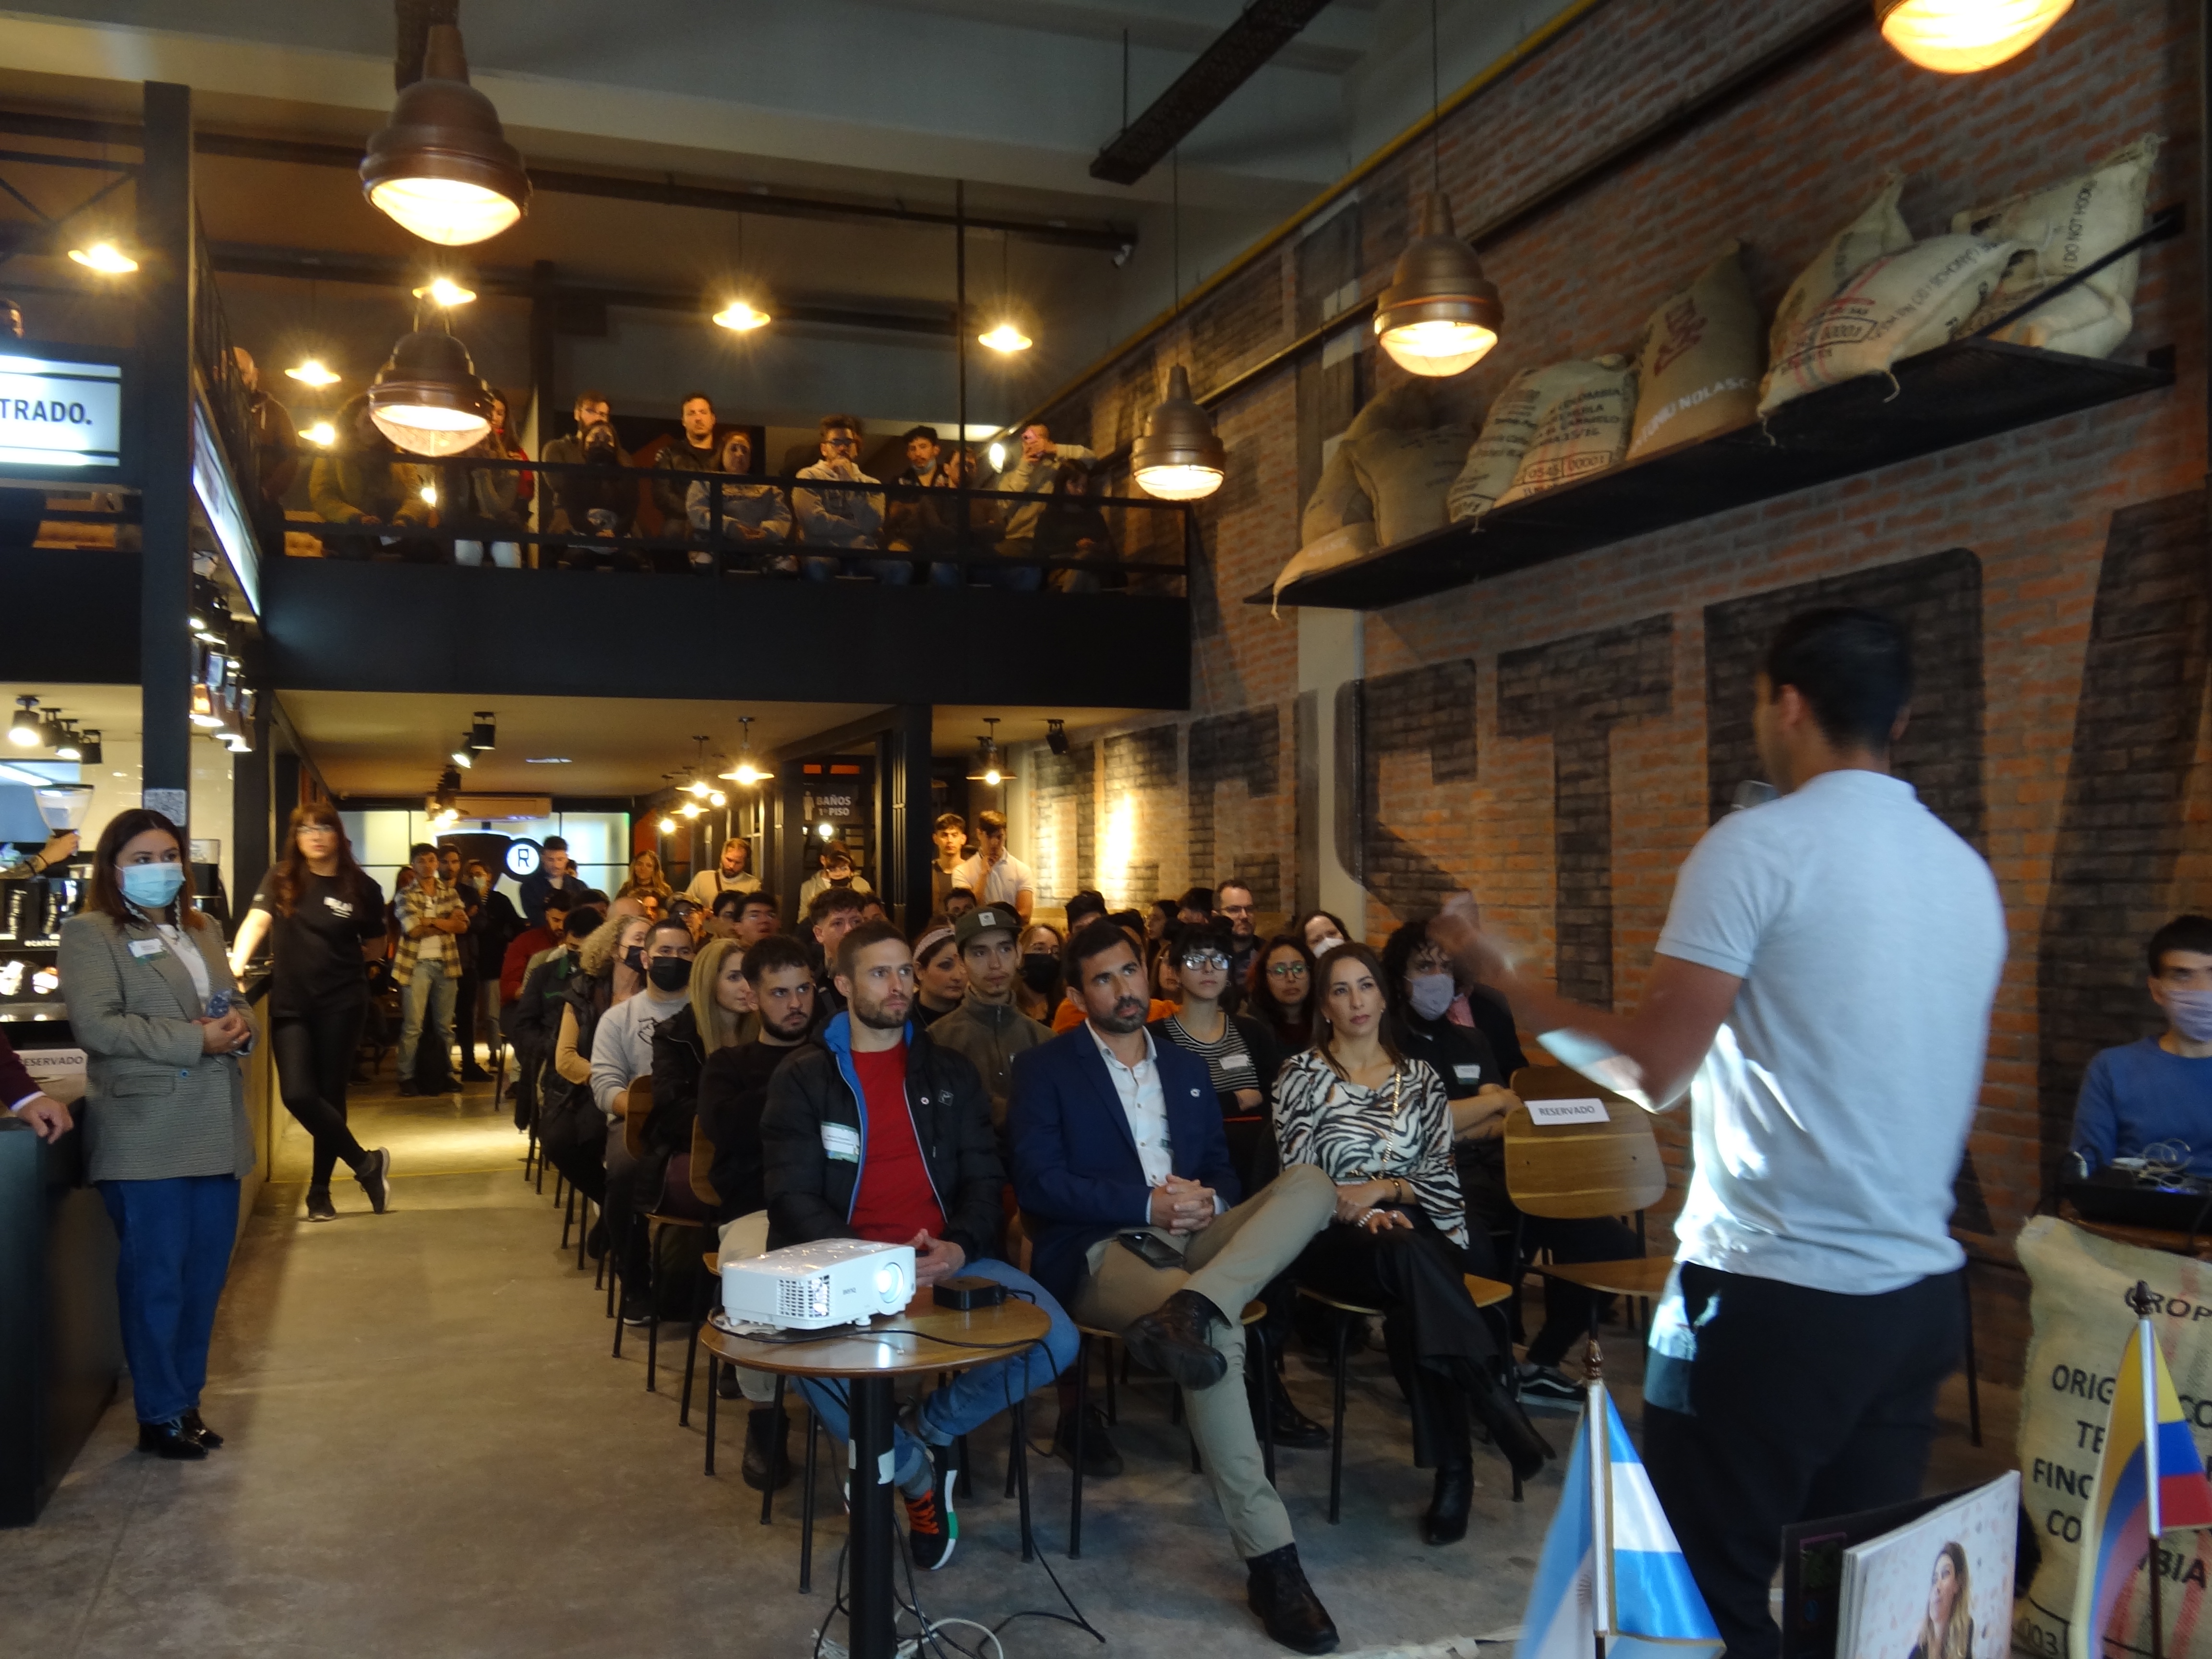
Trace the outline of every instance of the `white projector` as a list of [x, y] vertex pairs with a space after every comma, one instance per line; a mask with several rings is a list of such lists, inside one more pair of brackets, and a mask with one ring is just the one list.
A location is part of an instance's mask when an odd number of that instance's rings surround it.
[[866, 1322], [878, 1315], [902, 1313], [912, 1297], [915, 1279], [915, 1253], [911, 1245], [887, 1245], [864, 1240], [836, 1239], [787, 1247], [742, 1260], [725, 1261], [721, 1267], [723, 1308], [728, 1319], [787, 1328], [814, 1329]]

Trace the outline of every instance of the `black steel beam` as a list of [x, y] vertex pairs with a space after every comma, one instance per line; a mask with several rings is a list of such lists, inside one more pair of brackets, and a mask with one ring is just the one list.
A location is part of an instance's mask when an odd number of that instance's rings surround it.
[[1088, 170], [1092, 177], [1126, 186], [1138, 182], [1322, 11], [1329, 0], [1252, 0], [1245, 9], [1157, 100], [1101, 149]]
[[[211, 264], [221, 273], [344, 283], [385, 288], [402, 288], [421, 275], [422, 260], [232, 243], [216, 243], [210, 247]], [[957, 331], [950, 309], [929, 313], [880, 309], [858, 305], [794, 302], [776, 304], [775, 321], [950, 337]], [[556, 281], [547, 290], [557, 300], [630, 308], [705, 313], [714, 308], [704, 294]], [[448, 260], [457, 278], [473, 284], [478, 293], [529, 301], [538, 298], [541, 279], [535, 272], [506, 268], [468, 269], [461, 260]]]
[[144, 85], [145, 150], [137, 199], [141, 389], [137, 398], [138, 444], [135, 469], [141, 482], [143, 547], [138, 623], [142, 711], [142, 769], [144, 804], [184, 823], [191, 781], [191, 714], [195, 647], [185, 624], [191, 611], [194, 286], [197, 277], [191, 88], [150, 81]]
[[[896, 222], [953, 229], [956, 222], [953, 212], [889, 204], [803, 196], [759, 189], [680, 183], [672, 179], [641, 179], [530, 165], [532, 190], [758, 216], [852, 222]], [[362, 146], [203, 131], [195, 137], [198, 154], [356, 171], [362, 157]], [[996, 231], [1028, 241], [1121, 254], [1135, 246], [1139, 234], [1133, 226], [971, 216], [966, 221], [971, 228]], [[137, 147], [143, 142], [143, 129], [134, 124], [0, 111], [0, 132], [87, 143]]]

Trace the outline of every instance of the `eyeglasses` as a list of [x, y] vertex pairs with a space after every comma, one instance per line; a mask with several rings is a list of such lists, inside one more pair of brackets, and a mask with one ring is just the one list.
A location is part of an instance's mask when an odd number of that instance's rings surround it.
[[1269, 976], [1277, 979], [1304, 978], [1307, 975], [1307, 966], [1301, 961], [1292, 961], [1272, 965], [1267, 970]]
[[1223, 914], [1234, 916], [1240, 915], [1249, 915], [1255, 914], [1255, 907], [1250, 904], [1237, 905], [1225, 904], [1220, 907]]
[[1230, 965], [1229, 958], [1218, 951], [1188, 952], [1179, 959], [1182, 968], [1191, 969], [1226, 969]]

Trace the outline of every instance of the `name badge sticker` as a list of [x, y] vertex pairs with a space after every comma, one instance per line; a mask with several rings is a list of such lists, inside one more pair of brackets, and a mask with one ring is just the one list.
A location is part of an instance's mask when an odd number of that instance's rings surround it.
[[1479, 1063], [1456, 1063], [1453, 1068], [1457, 1080], [1463, 1082], [1474, 1082], [1480, 1079], [1482, 1068]]
[[1249, 1070], [1254, 1063], [1249, 1054], [1235, 1053], [1223, 1055], [1220, 1061], [1225, 1069]]
[[129, 941], [129, 948], [133, 957], [142, 960], [161, 955], [165, 947], [159, 939], [139, 939]]
[[1610, 1122], [1610, 1118], [1604, 1102], [1596, 1098], [1526, 1102], [1532, 1119], [1537, 1124], [1571, 1124]]
[[860, 1158], [860, 1142], [858, 1131], [851, 1127], [825, 1122], [821, 1127], [821, 1136], [826, 1156], [834, 1160], [858, 1163]]

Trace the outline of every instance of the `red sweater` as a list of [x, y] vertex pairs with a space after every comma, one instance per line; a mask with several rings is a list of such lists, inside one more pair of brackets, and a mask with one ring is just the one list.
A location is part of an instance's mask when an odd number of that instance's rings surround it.
[[919, 1145], [906, 1095], [907, 1045], [902, 1042], [892, 1049], [869, 1053], [854, 1052], [851, 1057], [866, 1098], [866, 1136], [861, 1176], [849, 1220], [856, 1236], [879, 1243], [901, 1244], [911, 1242], [919, 1231], [940, 1237], [946, 1224]]

